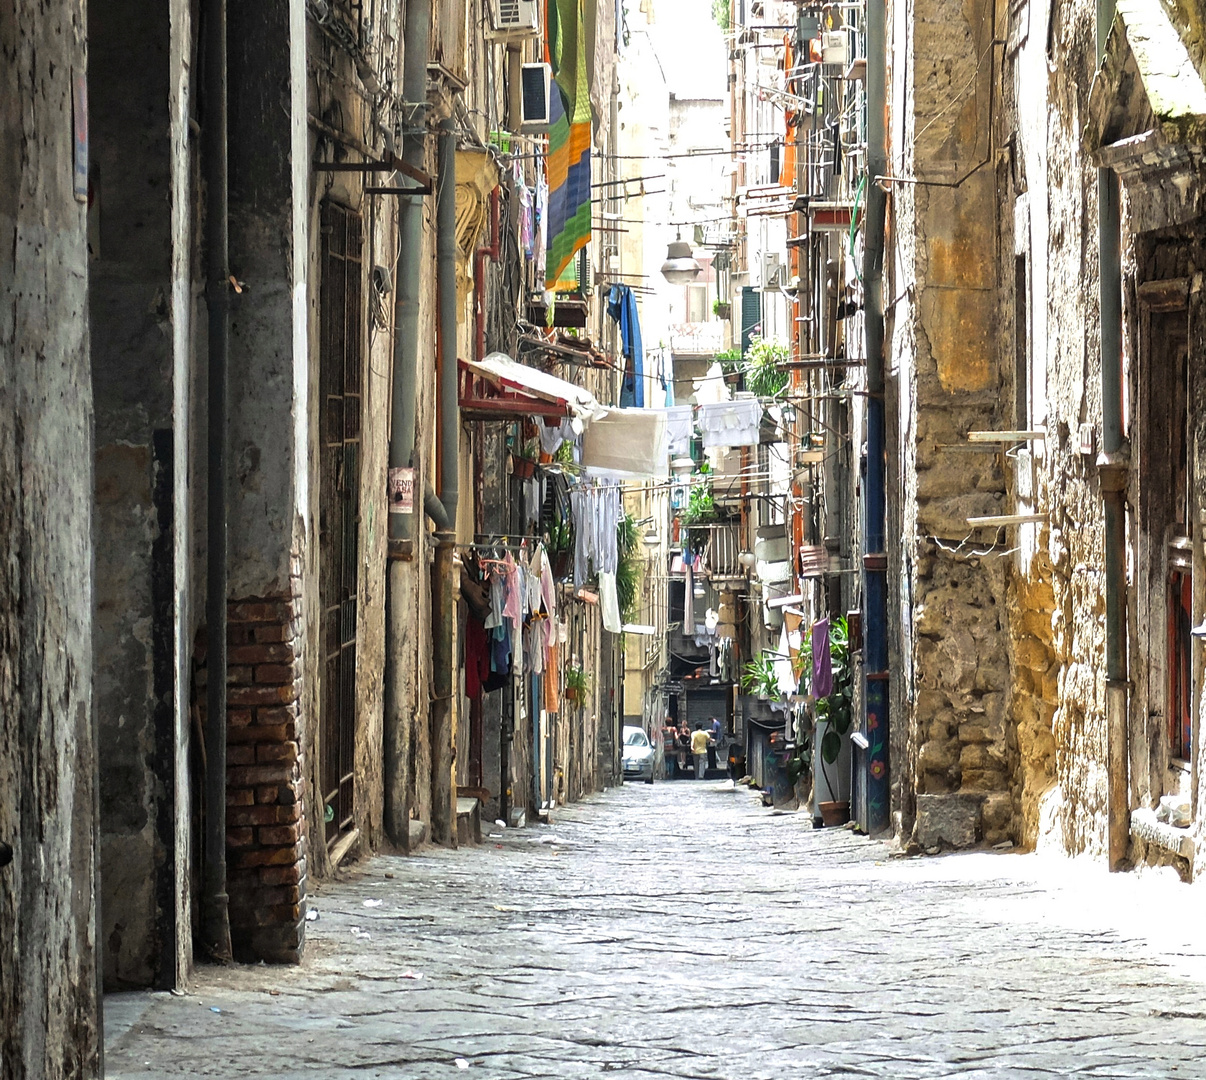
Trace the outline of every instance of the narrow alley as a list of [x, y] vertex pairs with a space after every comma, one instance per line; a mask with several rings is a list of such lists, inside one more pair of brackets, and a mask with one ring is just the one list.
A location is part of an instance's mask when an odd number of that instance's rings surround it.
[[984, 852], [933, 858], [889, 858], [885, 845], [845, 830], [812, 830], [805, 815], [773, 814], [740, 785], [685, 782], [627, 785], [558, 812], [552, 825], [509, 831], [458, 852], [431, 848], [407, 859], [380, 855], [316, 891], [306, 957], [301, 967], [200, 967], [190, 992], [109, 995], [105, 1002], [107, 1076], [143, 1080], [170, 1076], [363, 1078], [512, 1077], [824, 1077], [1206, 1077], [1205, 935], [1200, 927], [1145, 922], [1145, 911], [1184, 889], [1169, 871], [1120, 876], [1074, 861], [1054, 872], [1033, 857]]
[[0, 3], [0, 1080], [198, 1077], [763, 1077], [1206, 1076], [1206, 0], [9, 0]]

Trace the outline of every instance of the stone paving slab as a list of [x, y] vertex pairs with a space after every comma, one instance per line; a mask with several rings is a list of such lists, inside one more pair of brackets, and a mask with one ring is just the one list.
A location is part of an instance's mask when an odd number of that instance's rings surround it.
[[882, 845], [844, 830], [813, 830], [806, 817], [768, 813], [745, 789], [684, 782], [628, 786], [555, 813], [552, 825], [505, 831], [480, 847], [374, 859], [315, 891], [305, 961], [300, 967], [200, 968], [189, 994], [124, 994], [106, 998], [107, 1077], [140, 1080], [165, 1077], [374, 1078], [526, 1080], [598, 1077], [751, 1080], [791, 1077], [945, 1078], [1206, 1077], [1206, 933], [1201, 890], [1155, 875], [1108, 875], [1100, 867], [989, 852], [935, 858], [893, 859]]

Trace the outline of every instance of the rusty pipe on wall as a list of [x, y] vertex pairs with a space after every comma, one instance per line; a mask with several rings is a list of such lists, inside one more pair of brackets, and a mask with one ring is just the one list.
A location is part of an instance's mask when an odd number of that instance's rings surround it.
[[[413, 704], [405, 683], [400, 659], [412, 640], [414, 625], [414, 593], [404, 561], [413, 555], [415, 513], [388, 512], [389, 547], [384, 694], [385, 829], [391, 840], [404, 849], [409, 849], [411, 791], [409, 781]], [[398, 195], [398, 269], [395, 282], [394, 341], [389, 467], [406, 469], [414, 464], [417, 383], [419, 359], [424, 207], [421, 195]], [[418, 103], [425, 101], [432, 11], [431, 0], [407, 0], [402, 84], [404, 100], [417, 110], [408, 120], [403, 139], [403, 161], [420, 168], [426, 165], [425, 118], [418, 114]]]
[[435, 560], [431, 571], [432, 653], [433, 680], [431, 708], [431, 832], [433, 843], [456, 846], [456, 794], [454, 781], [453, 696], [455, 685], [455, 621], [454, 559], [459, 488], [459, 408], [458, 404], [456, 242], [455, 124], [451, 119], [441, 122], [439, 140], [439, 175], [436, 211], [437, 233], [437, 280], [439, 323], [439, 399], [440, 503], [445, 516], [435, 535]]

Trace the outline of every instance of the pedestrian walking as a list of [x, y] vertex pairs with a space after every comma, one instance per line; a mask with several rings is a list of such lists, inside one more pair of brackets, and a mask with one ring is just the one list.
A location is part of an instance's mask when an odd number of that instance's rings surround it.
[[707, 759], [707, 754], [710, 738], [708, 732], [704, 730], [702, 724], [697, 723], [694, 731], [690, 737], [691, 752], [694, 756], [696, 779], [703, 779], [705, 774], [705, 766]]
[[678, 729], [672, 717], [667, 714], [662, 731], [662, 745], [667, 779], [672, 779], [676, 777]]
[[708, 769], [714, 771], [717, 767], [718, 753], [722, 736], [722, 726], [718, 717], [711, 717], [710, 739], [707, 750], [708, 764]]
[[688, 768], [688, 758], [691, 753], [691, 732], [685, 719], [678, 730], [678, 763], [679, 771], [685, 778]]

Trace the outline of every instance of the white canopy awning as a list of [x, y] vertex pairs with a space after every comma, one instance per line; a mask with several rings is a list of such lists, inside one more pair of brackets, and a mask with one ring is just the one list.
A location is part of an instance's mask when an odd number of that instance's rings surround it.
[[[464, 369], [496, 386], [511, 390], [552, 405], [564, 406], [566, 413], [574, 420], [576, 429], [581, 430], [593, 420], [602, 417], [605, 412], [591, 392], [573, 383], [535, 368], [521, 364], [504, 354], [496, 352], [489, 354], [479, 362], [461, 360], [460, 364]], [[519, 407], [523, 402], [513, 402]]]

